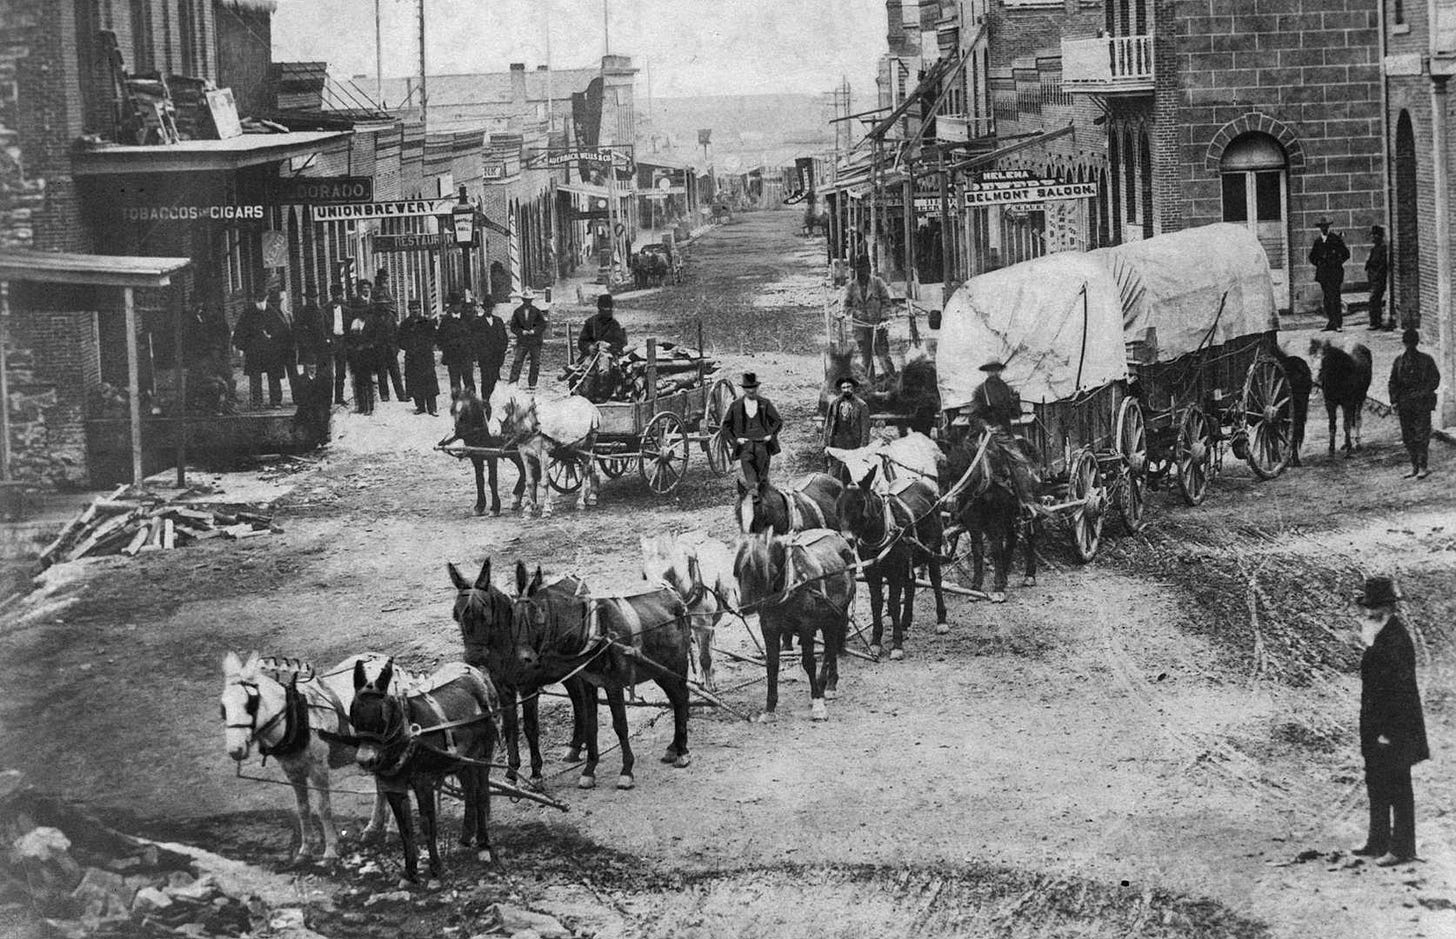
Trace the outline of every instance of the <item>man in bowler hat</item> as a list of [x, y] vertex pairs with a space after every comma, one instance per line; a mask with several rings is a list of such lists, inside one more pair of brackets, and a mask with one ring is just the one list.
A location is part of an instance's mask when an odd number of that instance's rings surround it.
[[1316, 238], [1308, 255], [1309, 263], [1315, 267], [1315, 279], [1321, 288], [1323, 296], [1323, 308], [1328, 322], [1320, 331], [1342, 331], [1341, 287], [1344, 274], [1344, 265], [1351, 255], [1340, 234], [1330, 232], [1331, 220], [1322, 217], [1317, 223], [1320, 233]]
[[1396, 612], [1397, 596], [1391, 577], [1367, 577], [1362, 594], [1357, 599], [1361, 641], [1365, 648], [1361, 663], [1360, 739], [1370, 808], [1367, 842], [1352, 853], [1375, 858], [1378, 866], [1389, 867], [1416, 859], [1414, 807], [1411, 766], [1430, 757], [1415, 670], [1415, 655], [1411, 638]]
[[771, 457], [780, 453], [778, 438], [783, 422], [772, 402], [759, 394], [759, 382], [754, 372], [743, 373], [741, 385], [745, 394], [733, 402], [728, 409], [724, 423], [724, 431], [733, 443], [733, 456], [740, 461], [744, 484], [757, 496], [768, 482]]

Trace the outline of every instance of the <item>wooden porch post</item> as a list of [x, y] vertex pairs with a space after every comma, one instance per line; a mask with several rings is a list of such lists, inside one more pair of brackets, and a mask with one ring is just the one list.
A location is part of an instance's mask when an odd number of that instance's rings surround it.
[[140, 485], [143, 478], [139, 366], [134, 293], [133, 287], [123, 287], [123, 293], [128, 373], [129, 407], [133, 484]]
[[9, 304], [9, 283], [0, 281], [0, 480], [7, 481], [11, 480], [11, 454], [8, 373], [6, 346], [8, 339], [10, 313]]

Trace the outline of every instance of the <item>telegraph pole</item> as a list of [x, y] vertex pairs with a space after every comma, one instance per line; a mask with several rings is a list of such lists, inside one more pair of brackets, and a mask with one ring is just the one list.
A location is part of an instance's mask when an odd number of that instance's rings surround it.
[[420, 107], [421, 121], [427, 130], [427, 102], [426, 79], [426, 50], [425, 41], [426, 37], [425, 0], [418, 0], [419, 42], [420, 101]]
[[374, 0], [376, 51], [376, 103], [383, 107], [382, 82], [382, 36], [381, 21], [380, 0]]

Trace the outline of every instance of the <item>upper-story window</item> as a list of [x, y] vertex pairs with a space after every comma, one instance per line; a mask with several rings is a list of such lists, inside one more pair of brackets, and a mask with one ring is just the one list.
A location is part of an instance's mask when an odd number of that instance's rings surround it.
[[1394, 0], [1394, 23], [1400, 25], [1405, 23], [1403, 0]]

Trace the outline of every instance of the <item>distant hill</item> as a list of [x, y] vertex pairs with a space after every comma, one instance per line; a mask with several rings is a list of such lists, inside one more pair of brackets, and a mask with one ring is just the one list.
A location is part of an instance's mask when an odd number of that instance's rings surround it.
[[[696, 137], [699, 129], [711, 129], [712, 151], [719, 156], [737, 155], [750, 162], [759, 159], [776, 164], [787, 155], [811, 153], [833, 147], [834, 137], [822, 95], [804, 94], [765, 94], [655, 98], [652, 103], [650, 125], [639, 127], [639, 149], [650, 149], [649, 135], [657, 134], [659, 148], [670, 147], [679, 154], [701, 156]], [[642, 111], [646, 102], [639, 89], [638, 104]]]

